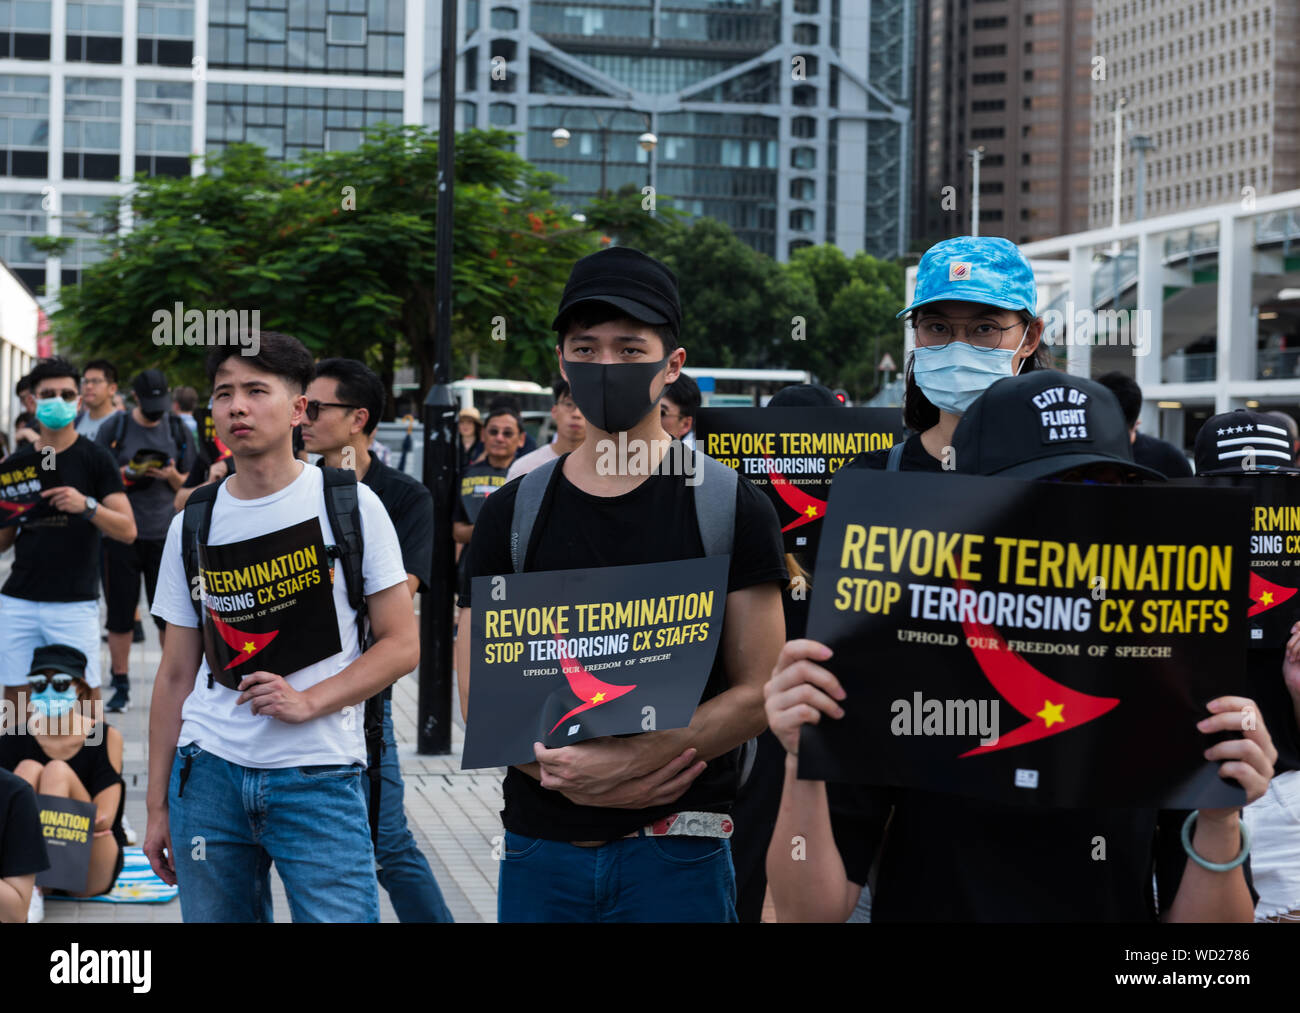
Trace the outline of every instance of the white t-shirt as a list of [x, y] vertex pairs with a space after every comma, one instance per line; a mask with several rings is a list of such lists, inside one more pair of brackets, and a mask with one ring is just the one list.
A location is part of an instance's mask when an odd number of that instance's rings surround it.
[[[194, 688], [184, 702], [178, 746], [192, 743], [232, 763], [258, 768], [366, 763], [361, 706], [329, 714], [301, 724], [286, 723], [268, 715], [253, 715], [250, 702], [235, 705], [240, 694], [217, 683], [208, 688], [206, 656], [197, 671]], [[250, 500], [236, 499], [222, 485], [214, 504], [208, 543], [218, 545], [247, 540], [317, 517], [327, 545], [335, 542], [325, 509], [321, 469], [301, 464], [301, 475], [272, 496]], [[368, 596], [407, 580], [394, 526], [379, 499], [368, 486], [357, 485], [364, 543], [364, 592]], [[171, 521], [163, 552], [152, 613], [174, 625], [195, 628], [198, 623], [185, 574], [180, 548], [182, 513]], [[340, 561], [334, 561], [333, 595], [342, 651], [294, 673], [280, 673], [300, 692], [340, 672], [359, 656], [355, 612], [349, 606]]]
[[506, 478], [508, 482], [539, 467], [560, 456], [554, 449], [553, 445], [549, 444], [516, 459], [510, 466]]

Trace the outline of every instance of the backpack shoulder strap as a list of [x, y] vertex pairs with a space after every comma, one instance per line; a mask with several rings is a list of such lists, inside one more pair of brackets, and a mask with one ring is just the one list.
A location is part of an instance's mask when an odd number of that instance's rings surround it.
[[888, 453], [887, 461], [885, 470], [890, 471], [900, 471], [905, 442], [900, 440], [892, 445]]
[[364, 547], [356, 473], [350, 469], [322, 467], [327, 516], [334, 534], [337, 557], [341, 560], [348, 601], [356, 613], [358, 630], [358, 642], [363, 653], [367, 645], [366, 608], [363, 571]]
[[699, 477], [694, 493], [696, 516], [706, 556], [731, 554], [733, 550], [736, 500], [739, 479], [736, 471], [696, 449], [695, 454], [695, 472]]
[[[202, 485], [195, 489], [186, 503], [182, 517], [181, 542], [181, 554], [188, 588], [201, 632], [203, 625], [203, 604], [197, 593], [198, 586], [196, 582], [200, 572], [199, 545], [207, 543], [214, 505], [221, 482]], [[208, 678], [208, 689], [213, 688], [214, 678], [210, 670]]]
[[126, 430], [128, 413], [123, 410], [119, 410], [111, 420], [114, 427], [112, 431], [112, 436], [109, 445], [111, 450], [115, 452], [124, 435]]
[[178, 455], [175, 462], [175, 466], [179, 470], [183, 463], [187, 444], [188, 430], [182, 420], [176, 415], [168, 413], [171, 436], [178, 449]]
[[511, 520], [510, 543], [511, 560], [514, 572], [522, 572], [534, 525], [547, 489], [561, 459], [557, 457], [534, 469], [524, 475], [516, 492]]

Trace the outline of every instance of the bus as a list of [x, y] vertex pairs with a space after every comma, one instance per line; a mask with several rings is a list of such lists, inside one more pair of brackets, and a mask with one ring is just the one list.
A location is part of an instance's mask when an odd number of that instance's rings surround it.
[[702, 406], [765, 406], [773, 394], [787, 385], [814, 382], [809, 371], [795, 370], [721, 368], [696, 367], [688, 365], [682, 371], [694, 378], [700, 387]]

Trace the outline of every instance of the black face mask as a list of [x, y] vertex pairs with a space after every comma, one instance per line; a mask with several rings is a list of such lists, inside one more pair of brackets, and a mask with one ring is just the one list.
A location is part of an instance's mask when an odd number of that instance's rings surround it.
[[649, 391], [652, 381], [666, 367], [666, 357], [655, 362], [607, 364], [563, 360], [573, 398], [587, 421], [596, 428], [611, 433], [627, 431], [634, 427], [656, 407], [659, 399], [650, 400]]
[[163, 410], [152, 412], [141, 409], [141, 413], [147, 420], [152, 422], [157, 421], [162, 418], [165, 413], [165, 410]]

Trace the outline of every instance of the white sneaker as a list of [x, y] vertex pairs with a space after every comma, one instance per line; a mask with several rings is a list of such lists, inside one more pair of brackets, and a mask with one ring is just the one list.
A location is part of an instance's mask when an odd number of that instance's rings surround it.
[[121, 824], [128, 845], [133, 846], [137, 844], [137, 836], [130, 824], [125, 814], [123, 814]]
[[34, 886], [31, 897], [27, 919], [27, 923], [38, 923], [43, 921], [44, 917], [44, 908], [43, 897], [40, 888]]

